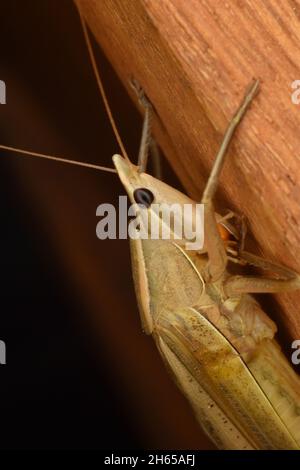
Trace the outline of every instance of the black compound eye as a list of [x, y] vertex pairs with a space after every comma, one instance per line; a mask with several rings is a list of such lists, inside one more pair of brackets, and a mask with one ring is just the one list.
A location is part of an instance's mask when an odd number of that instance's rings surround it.
[[154, 199], [154, 197], [153, 193], [149, 190], [145, 188], [139, 188], [134, 191], [133, 195], [136, 202], [138, 204], [144, 205], [147, 208], [149, 208], [152, 203]]

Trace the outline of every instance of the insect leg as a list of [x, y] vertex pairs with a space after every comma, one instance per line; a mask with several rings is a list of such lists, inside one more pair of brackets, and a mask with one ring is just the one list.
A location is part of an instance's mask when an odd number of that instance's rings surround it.
[[211, 172], [208, 181], [202, 198], [204, 201], [212, 199], [214, 197], [217, 187], [219, 176], [223, 166], [227, 150], [230, 143], [233, 135], [238, 125], [241, 121], [246, 111], [252, 100], [258, 91], [259, 82], [257, 79], [248, 89], [242, 102], [237, 111], [232, 119], [229, 124], [217, 155]]
[[139, 151], [138, 162], [139, 171], [142, 172], [146, 171], [147, 164], [149, 152], [150, 151], [153, 160], [153, 164], [154, 176], [158, 179], [162, 179], [162, 175], [160, 154], [159, 149], [155, 140], [151, 134], [151, 125], [153, 110], [153, 106], [152, 106], [143, 89], [135, 79], [131, 79], [131, 85], [138, 97], [140, 103], [144, 109], [145, 113], [142, 134]]
[[[233, 213], [233, 218], [237, 219], [237, 224], [234, 224], [234, 232], [230, 232], [234, 234], [235, 240], [231, 240], [227, 241], [226, 247], [227, 251], [230, 246], [235, 248], [235, 256], [239, 256], [239, 254], [243, 251], [244, 251], [246, 235], [247, 233], [247, 228], [245, 216], [243, 214], [239, 215], [240, 214]], [[232, 226], [233, 225], [229, 225], [229, 230]], [[220, 221], [217, 222], [220, 223]]]
[[139, 172], [144, 172], [146, 171], [149, 152], [149, 149], [151, 137], [151, 120], [152, 108], [150, 107], [146, 107], [145, 109], [145, 113], [141, 138], [138, 159], [138, 164]]
[[226, 249], [223, 241], [220, 235], [215, 217], [213, 203], [211, 200], [204, 203], [204, 236], [205, 244], [208, 255], [209, 261], [207, 266], [208, 270], [209, 280], [214, 281], [218, 279], [224, 272], [227, 264], [227, 258]]
[[227, 262], [226, 249], [218, 231], [217, 224], [215, 217], [213, 203], [212, 202], [216, 192], [219, 176], [223, 166], [227, 149], [235, 130], [245, 113], [251, 101], [257, 92], [258, 88], [258, 81], [255, 81], [248, 90], [243, 101], [229, 124], [217, 155], [211, 172], [201, 201], [204, 205], [205, 244], [206, 244], [209, 260], [209, 265], [208, 267], [211, 280], [215, 280], [219, 278], [225, 270]]
[[148, 157], [152, 139], [151, 134], [151, 124], [153, 108], [150, 102], [146, 96], [144, 91], [137, 81], [134, 79], [131, 80], [131, 85], [138, 97], [140, 103], [143, 107], [145, 111], [144, 119], [138, 157], [138, 164], [139, 172], [146, 172]]
[[218, 220], [218, 223], [224, 223], [224, 222], [234, 218], [235, 216], [236, 218], [236, 214], [232, 211], [231, 210], [223, 216]]
[[300, 278], [299, 274], [292, 270], [278, 264], [266, 260], [260, 257], [242, 250], [238, 259], [247, 263], [247, 264], [255, 266], [267, 271], [273, 272], [275, 275], [280, 276], [280, 279], [269, 278], [262, 276], [232, 276], [225, 282], [225, 290], [228, 295], [232, 296], [243, 293], [273, 293], [299, 289], [300, 287]]
[[[244, 245], [247, 232], [247, 227], [245, 217], [243, 214], [239, 214], [230, 210], [225, 216], [223, 216], [219, 219], [217, 219], [218, 225], [223, 225], [228, 232], [235, 238], [235, 240], [231, 240], [226, 243], [234, 245], [237, 247], [237, 252], [239, 253], [244, 250]], [[227, 221], [233, 219], [235, 219], [237, 223], [233, 222], [233, 223]]]

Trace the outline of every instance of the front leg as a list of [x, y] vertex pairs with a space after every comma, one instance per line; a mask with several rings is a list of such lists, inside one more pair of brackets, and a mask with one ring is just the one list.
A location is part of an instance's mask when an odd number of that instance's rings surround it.
[[143, 124], [141, 140], [139, 149], [138, 162], [139, 172], [145, 172], [147, 168], [148, 156], [150, 152], [152, 158], [154, 174], [157, 179], [162, 179], [162, 175], [161, 160], [159, 149], [157, 144], [155, 140], [152, 135], [152, 127], [153, 107], [151, 103], [147, 97], [143, 89], [138, 82], [134, 79], [131, 80], [131, 85], [135, 92], [138, 98], [141, 105], [145, 111]]
[[209, 260], [208, 267], [208, 273], [210, 281], [216, 281], [225, 271], [228, 260], [224, 244], [219, 232], [214, 212], [213, 201], [216, 191], [220, 173], [224, 163], [228, 147], [235, 130], [242, 119], [251, 101], [257, 92], [258, 88], [258, 81], [255, 81], [246, 94], [243, 101], [229, 124], [217, 155], [201, 201], [204, 205], [204, 227], [205, 243], [207, 250]]

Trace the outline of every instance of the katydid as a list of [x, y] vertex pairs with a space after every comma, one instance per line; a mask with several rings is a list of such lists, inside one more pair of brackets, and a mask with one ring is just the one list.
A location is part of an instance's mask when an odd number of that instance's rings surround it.
[[[250, 294], [281, 292], [300, 288], [300, 276], [292, 270], [267, 261], [244, 250], [245, 231], [239, 233], [227, 220], [235, 214], [222, 217], [215, 213], [213, 202], [217, 188], [219, 175], [225, 160], [226, 151], [236, 128], [258, 89], [258, 81], [251, 85], [234, 117], [230, 122], [203, 193], [205, 239], [203, 250], [185, 250], [184, 240], [140, 239], [130, 239], [133, 276], [143, 329], [148, 334], [152, 335], [163, 360], [180, 388], [189, 401], [202, 427], [218, 448], [225, 449], [300, 449], [300, 380], [283, 354], [274, 337], [277, 327]], [[151, 216], [152, 204], [196, 204], [189, 197], [146, 173], [148, 152], [149, 148], [156, 154], [156, 146], [151, 134], [150, 123], [153, 110], [151, 104], [140, 88], [134, 83], [146, 112], [137, 167], [131, 163], [119, 138], [112, 116], [108, 110], [123, 155], [113, 155], [115, 170], [35, 153], [4, 146], [0, 148], [97, 169], [116, 172], [124, 186], [131, 202], [144, 205], [140, 210]], [[272, 272], [278, 277], [234, 275], [230, 271], [230, 263], [255, 266], [263, 270]], [[108, 106], [94, 58], [85, 23], [81, 16], [84, 33], [97, 81], [106, 106]], [[232, 244], [228, 243], [228, 232], [234, 233], [236, 239]]]

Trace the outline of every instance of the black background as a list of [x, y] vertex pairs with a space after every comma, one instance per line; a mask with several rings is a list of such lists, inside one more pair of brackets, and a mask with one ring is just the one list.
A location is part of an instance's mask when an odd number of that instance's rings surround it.
[[[0, 368], [0, 448], [86, 448], [140, 446], [139, 439], [123, 409], [113, 384], [103, 377], [109, 377], [109, 364], [100, 361], [91, 337], [91, 332], [82, 315], [83, 308], [56, 262], [55, 247], [49, 245], [45, 231], [41, 233], [36, 215], [18, 184], [10, 160], [16, 156], [2, 152], [0, 196], [1, 213], [1, 301], [0, 338], [7, 343], [7, 365]], [[70, 1], [6, 1], [2, 0], [0, 37], [1, 59], [1, 79], [5, 80], [7, 88], [7, 106], [1, 106], [1, 143], [48, 153], [55, 152], [59, 136], [55, 140], [53, 148], [48, 142], [36, 146], [37, 132], [31, 119], [30, 108], [21, 110], [23, 89], [36, 102], [48, 121], [39, 126], [51, 126], [71, 141], [76, 131], [79, 143], [84, 146], [84, 136], [79, 136], [85, 120], [95, 133], [96, 121], [103, 119], [101, 109], [96, 119], [84, 103], [77, 100], [84, 74], [76, 71], [76, 48], [84, 55], [84, 46], [75, 9]], [[86, 100], [91, 99], [87, 89]], [[85, 75], [90, 74], [87, 65]]]
[[[117, 195], [125, 193], [115, 176], [22, 157], [1, 150], [0, 161], [1, 252], [1, 297], [0, 338], [7, 343], [7, 365], [0, 367], [0, 448], [4, 449], [203, 448], [211, 448], [210, 443], [202, 436], [189, 408], [167, 374], [151, 340], [142, 336], [131, 279], [128, 241], [107, 241], [99, 243], [95, 236], [95, 209], [100, 202], [117, 202]], [[102, 106], [91, 70], [76, 10], [71, 0], [1, 0], [0, 57], [0, 79], [7, 83], [7, 104], [0, 107], [0, 143], [39, 152], [54, 154], [111, 166], [111, 155], [118, 150]], [[141, 124], [141, 120], [105, 59], [97, 48], [97, 57], [113, 109], [130, 155], [137, 155]], [[165, 168], [167, 181], [178, 184], [169, 169]]]

